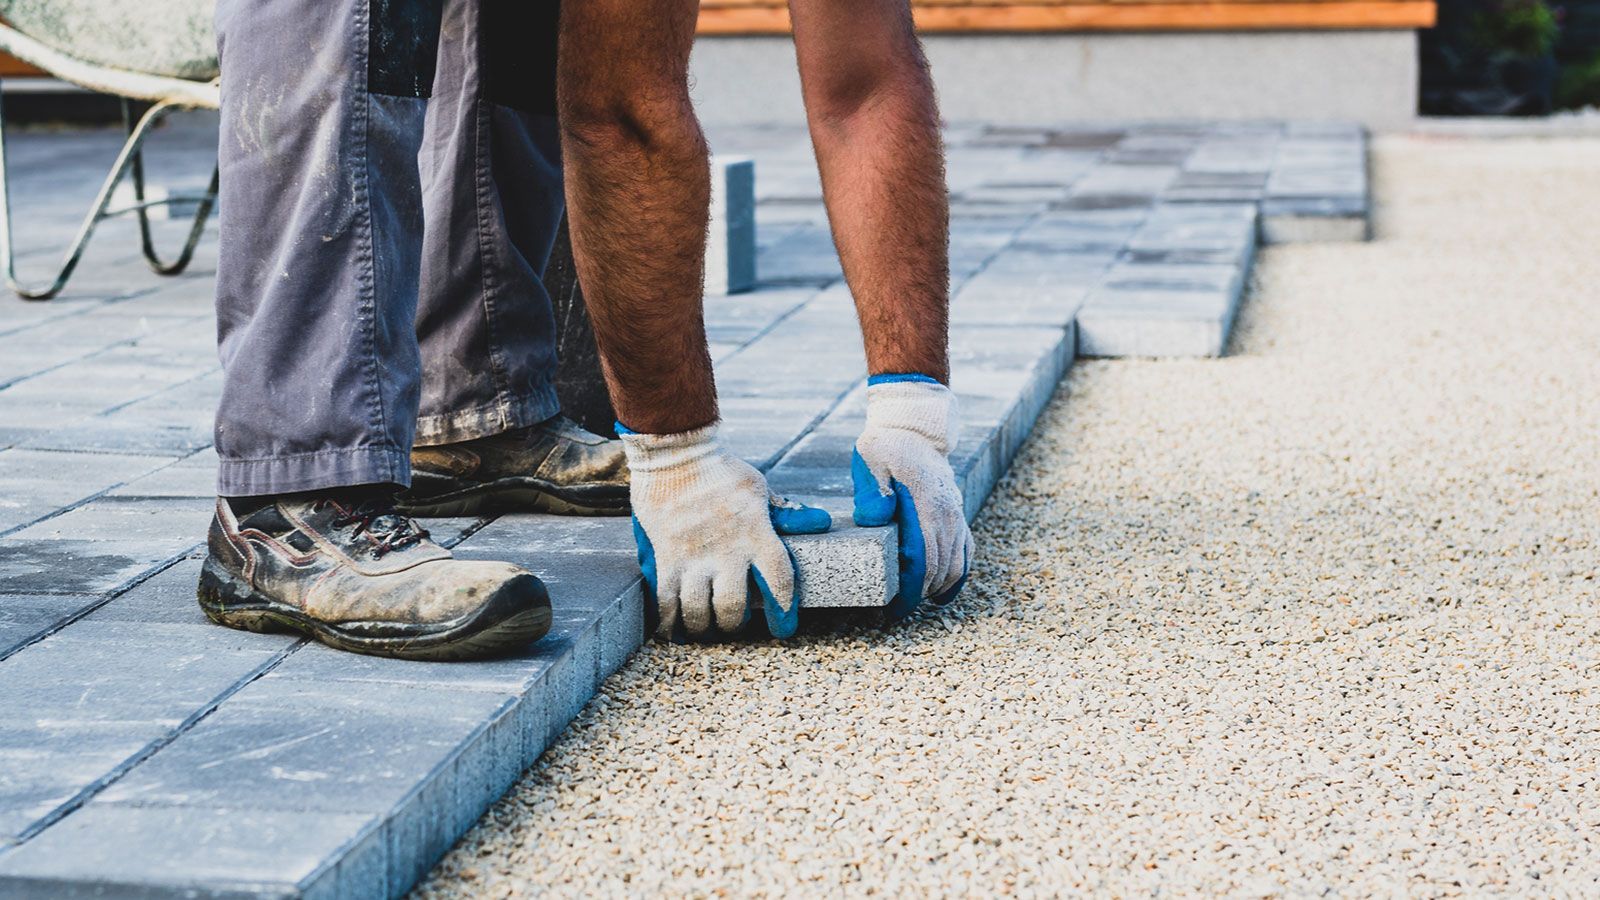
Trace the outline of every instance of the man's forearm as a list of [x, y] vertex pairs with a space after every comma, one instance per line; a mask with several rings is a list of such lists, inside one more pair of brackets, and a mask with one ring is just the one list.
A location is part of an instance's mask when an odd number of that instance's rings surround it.
[[575, 258], [618, 419], [637, 431], [660, 434], [684, 432], [710, 424], [717, 416], [714, 382], [703, 322], [702, 286], [710, 188], [708, 152], [689, 99], [685, 72], [698, 8], [695, 0], [639, 5], [630, 0], [585, 0], [563, 5], [558, 80], [569, 215]]
[[908, 0], [790, 0], [807, 111], [833, 234], [860, 318], [869, 368], [873, 373], [918, 372], [948, 381], [948, 207], [938, 115], [931, 80], [911, 23]]

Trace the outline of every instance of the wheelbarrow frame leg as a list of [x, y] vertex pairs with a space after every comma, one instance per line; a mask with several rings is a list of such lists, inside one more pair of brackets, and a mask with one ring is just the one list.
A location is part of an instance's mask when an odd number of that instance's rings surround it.
[[[207, 193], [199, 198], [199, 206], [187, 240], [178, 258], [172, 263], [164, 263], [155, 252], [147, 211], [152, 206], [197, 199], [193, 197], [172, 197], [156, 201], [145, 200], [144, 193], [141, 149], [155, 125], [175, 111], [192, 108], [189, 104], [172, 101], [157, 102], [135, 119], [131, 102], [123, 98], [127, 137], [91, 208], [66, 251], [53, 281], [25, 284], [16, 273], [6, 146], [3, 100], [0, 96], [0, 261], [7, 286], [25, 300], [49, 300], [61, 292], [74, 272], [99, 222], [112, 216], [134, 211], [139, 218], [144, 257], [155, 271], [169, 275], [183, 271], [192, 259], [215, 201], [218, 180], [215, 168]], [[134, 188], [135, 202], [128, 206], [111, 210], [110, 203], [115, 189], [131, 168], [135, 171]]]
[[[219, 168], [214, 166], [206, 192], [199, 199], [190, 230], [177, 258], [169, 263], [163, 261], [155, 247], [148, 212], [150, 206], [190, 199], [186, 197], [170, 197], [164, 201], [146, 202], [142, 151], [136, 151], [132, 157], [130, 171], [135, 203], [131, 208], [135, 211], [140, 229], [142, 253], [150, 268], [159, 275], [178, 275], [187, 268], [203, 236], [206, 223], [214, 207], [219, 185]], [[135, 104], [124, 97], [122, 104], [124, 125], [131, 141], [140, 121], [134, 116]], [[106, 215], [114, 215], [124, 210], [117, 210]]]

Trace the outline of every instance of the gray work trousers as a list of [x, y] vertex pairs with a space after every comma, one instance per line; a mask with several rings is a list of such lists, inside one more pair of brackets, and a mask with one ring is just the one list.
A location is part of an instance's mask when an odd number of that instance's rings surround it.
[[220, 216], [217, 313], [224, 386], [216, 424], [220, 495], [243, 496], [381, 483], [409, 484], [411, 447], [471, 439], [537, 423], [556, 414], [554, 320], [541, 278], [563, 210], [554, 91], [556, 0], [218, 0], [216, 18], [222, 78]]

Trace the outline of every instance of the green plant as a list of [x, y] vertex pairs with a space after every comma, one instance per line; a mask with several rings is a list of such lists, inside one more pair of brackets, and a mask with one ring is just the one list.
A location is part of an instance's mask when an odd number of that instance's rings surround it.
[[1484, 49], [1526, 59], [1540, 58], [1550, 53], [1560, 33], [1560, 24], [1556, 13], [1541, 0], [1504, 0], [1477, 15], [1475, 23], [1475, 38]]
[[1558, 84], [1556, 97], [1558, 108], [1569, 108], [1600, 107], [1600, 54], [1587, 62], [1563, 66]]

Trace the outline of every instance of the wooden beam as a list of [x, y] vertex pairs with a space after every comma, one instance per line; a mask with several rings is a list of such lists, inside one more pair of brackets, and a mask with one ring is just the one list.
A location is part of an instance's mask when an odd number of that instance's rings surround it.
[[0, 77], [47, 77], [48, 73], [10, 55], [0, 52]]
[[[1232, 2], [1140, 2], [916, 6], [915, 13], [918, 29], [929, 33], [1155, 31], [1410, 29], [1432, 27], [1436, 13], [1434, 0], [1236, 0]], [[712, 35], [787, 34], [790, 28], [786, 8], [763, 6], [705, 6], [699, 15], [699, 33]]]

